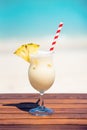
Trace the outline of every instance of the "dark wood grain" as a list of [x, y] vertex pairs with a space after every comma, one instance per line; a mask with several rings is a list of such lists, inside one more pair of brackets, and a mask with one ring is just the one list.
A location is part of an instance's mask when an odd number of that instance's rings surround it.
[[[75, 130], [87, 130], [87, 94], [46, 94], [44, 95], [45, 105], [48, 107], [53, 109], [55, 113], [49, 116], [45, 116], [41, 117], [37, 116], [33, 116], [24, 108], [27, 108], [26, 104], [31, 103], [35, 103], [37, 100], [39, 96], [39, 94], [0, 94], [0, 130], [38, 130], [36, 129], [44, 130]], [[22, 105], [20, 110], [20, 105]]]

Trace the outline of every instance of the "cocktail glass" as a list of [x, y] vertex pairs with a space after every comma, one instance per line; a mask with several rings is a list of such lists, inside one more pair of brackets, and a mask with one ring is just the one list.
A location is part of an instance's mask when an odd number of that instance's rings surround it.
[[44, 106], [44, 100], [43, 98], [44, 92], [50, 88], [54, 82], [55, 78], [55, 74], [53, 62], [53, 52], [49, 51], [40, 51], [42, 52], [38, 52], [38, 54], [31, 55], [31, 57], [29, 69], [28, 74], [30, 83], [34, 89], [35, 89], [40, 92], [40, 106], [36, 108], [30, 109], [30, 111], [29, 112], [34, 115], [38, 116], [42, 116], [49, 115], [53, 113], [53, 110]]

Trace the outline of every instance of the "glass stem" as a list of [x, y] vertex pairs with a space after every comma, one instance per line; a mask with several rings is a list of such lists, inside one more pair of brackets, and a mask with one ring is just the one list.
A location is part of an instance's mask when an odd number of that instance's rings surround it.
[[44, 100], [43, 95], [45, 94], [41, 93], [40, 94], [40, 105], [43, 109], [44, 105]]

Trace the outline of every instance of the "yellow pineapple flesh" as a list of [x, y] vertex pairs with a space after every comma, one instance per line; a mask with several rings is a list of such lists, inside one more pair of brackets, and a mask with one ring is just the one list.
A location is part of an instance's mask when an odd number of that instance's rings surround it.
[[30, 62], [30, 54], [36, 54], [37, 53], [40, 46], [40, 45], [33, 43], [29, 43], [22, 45], [13, 53], [19, 56], [25, 60], [25, 61]]

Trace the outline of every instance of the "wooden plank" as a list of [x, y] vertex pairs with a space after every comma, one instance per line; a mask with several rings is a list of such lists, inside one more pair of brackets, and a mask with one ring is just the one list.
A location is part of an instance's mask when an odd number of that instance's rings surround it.
[[[55, 113], [80, 113], [78, 114], [82, 113], [85, 114], [83, 113], [87, 113], [87, 108], [57, 108], [53, 109]], [[17, 107], [12, 108], [8, 107], [10, 108], [0, 108], [0, 112], [1, 114], [6, 113], [4, 114], [9, 113], [7, 114], [14, 113], [22, 113], [20, 114], [24, 113], [28, 113], [28, 110], [24, 110], [16, 108]]]
[[[71, 99], [77, 99], [75, 98], [80, 99], [87, 99], [87, 94], [78, 94], [80, 93], [76, 94], [71, 93], [69, 94], [64, 94], [60, 93], [62, 94], [55, 93], [53, 94], [46, 94], [45, 93], [44, 98], [50, 99], [54, 99], [52, 98], [57, 99], [68, 99], [66, 98]], [[39, 94], [34, 93], [36, 94], [33, 93], [33, 94], [28, 93], [30, 94], [23, 94], [25, 93], [21, 94], [20, 93], [16, 94], [13, 94], [15, 93], [11, 94], [0, 94], [0, 99], [12, 99], [10, 98], [14, 99], [18, 99], [22, 98], [20, 99], [29, 98], [33, 99], [31, 98], [36, 99], [39, 97]]]
[[0, 126], [0, 130], [87, 130], [87, 126], [85, 125], [53, 125], [49, 124], [51, 125], [3, 125], [5, 126], [1, 125]]
[[[87, 104], [54, 104], [56, 105], [52, 104], [45, 104], [46, 107], [53, 108], [87, 108]], [[5, 106], [1, 106], [0, 104], [0, 108], [10, 108], [8, 107], [13, 108], [17, 105], [13, 104], [13, 106], [7, 106], [9, 105]], [[19, 106], [23, 108], [26, 108], [26, 106], [21, 106], [21, 103]]]
[[[73, 104], [71, 103], [77, 104], [82, 103], [80, 104], [86, 103], [87, 105], [87, 99], [50, 99], [52, 100], [48, 99], [44, 99], [45, 104], [46, 103], [47, 103], [51, 104], [49, 103], [56, 104], [58, 103], [63, 104], [68, 104], [66, 103]], [[24, 103], [22, 102], [26, 103], [31, 102], [35, 102], [38, 100], [36, 99], [30, 99], [24, 98], [26, 99], [0, 99], [0, 105], [4, 104], [3, 105], [5, 104], [14, 103]]]
[[87, 104], [75, 104], [77, 105], [73, 104], [54, 104], [56, 105], [52, 104], [46, 104], [47, 107], [52, 108], [87, 108]]
[[41, 119], [39, 118], [43, 119], [42, 118], [47, 119], [51, 118], [49, 119], [67, 119], [65, 118], [70, 119], [87, 119], [87, 113], [85, 114], [86, 113], [82, 114], [84, 113], [81, 114], [77, 113], [79, 114], [75, 113], [55, 113], [49, 116], [40, 117], [38, 116], [32, 116], [31, 114], [27, 113], [21, 113], [23, 114], [19, 113], [2, 113], [4, 114], [0, 114], [0, 120], [5, 119], [21, 119], [19, 118], [23, 119], [27, 119], [25, 118], [32, 119], [39, 119], [37, 118]]
[[50, 119], [43, 119], [45, 118], [40, 119], [42, 118], [36, 119], [23, 119], [19, 118], [21, 119], [16, 120], [18, 119], [4, 119], [0, 120], [0, 124], [4, 124], [2, 125], [8, 124], [12, 124], [10, 125], [14, 124], [18, 125], [16, 124], [23, 124], [27, 125], [32, 124], [32, 125], [36, 124], [41, 125], [41, 124], [45, 125], [52, 124], [53, 125], [58, 124], [62, 124], [62, 125], [66, 124], [70, 125], [70, 124], [74, 125], [72, 124], [76, 125], [74, 124], [81, 125], [87, 125], [87, 119], [52, 119], [48, 118]]

